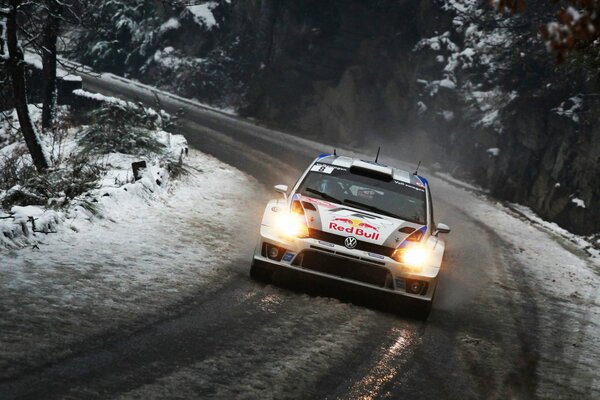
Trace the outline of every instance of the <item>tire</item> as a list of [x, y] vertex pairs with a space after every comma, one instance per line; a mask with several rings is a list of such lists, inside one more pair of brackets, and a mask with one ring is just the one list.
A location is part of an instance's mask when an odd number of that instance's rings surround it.
[[253, 262], [251, 265], [250, 270], [250, 277], [254, 280], [262, 282], [268, 283], [271, 281], [272, 277], [272, 271], [263, 268], [258, 266]]
[[422, 304], [420, 304], [416, 307], [415, 312], [415, 318], [422, 321], [427, 321], [428, 318], [432, 309], [433, 301], [434, 300], [430, 301], [427, 301]]
[[419, 303], [415, 308], [415, 317], [419, 320], [423, 321], [427, 321], [432, 309], [434, 300], [435, 298], [435, 290], [432, 296], [431, 301], [420, 301], [420, 305]]

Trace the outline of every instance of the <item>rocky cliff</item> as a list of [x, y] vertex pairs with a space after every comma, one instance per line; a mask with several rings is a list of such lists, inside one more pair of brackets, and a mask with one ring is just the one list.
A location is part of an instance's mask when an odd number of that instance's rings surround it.
[[[545, 218], [582, 235], [600, 232], [600, 134], [598, 124], [600, 102], [596, 96], [598, 63], [585, 52], [558, 66], [538, 37], [536, 29], [554, 13], [548, 1], [530, 0], [527, 12], [516, 15], [499, 15], [485, 2], [473, 0], [304, 0], [200, 1], [193, 7], [183, 4], [161, 9], [153, 2], [137, 0], [147, 11], [144, 17], [123, 13], [131, 23], [119, 23], [120, 29], [130, 26], [130, 36], [139, 41], [122, 65], [122, 72], [217, 105], [235, 107], [244, 115], [254, 117], [276, 127], [335, 143], [375, 147], [385, 142], [384, 151], [438, 168], [487, 187], [494, 196], [526, 205]], [[114, 69], [115, 62], [100, 64], [98, 52], [116, 41], [96, 35], [80, 36], [80, 60]]]

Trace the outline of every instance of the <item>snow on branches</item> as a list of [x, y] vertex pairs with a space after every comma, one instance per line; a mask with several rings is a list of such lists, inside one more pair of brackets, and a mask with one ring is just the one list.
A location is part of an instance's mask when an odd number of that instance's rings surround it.
[[[540, 27], [540, 35], [544, 40], [548, 49], [556, 54], [558, 63], [562, 61], [567, 53], [580, 47], [592, 44], [597, 44], [596, 40], [600, 37], [600, 0], [566, 0], [564, 5], [556, 12], [556, 20], [547, 23]], [[499, 12], [511, 11], [509, 12], [524, 11], [526, 4], [525, 0], [492, 0], [492, 4], [496, 7]]]

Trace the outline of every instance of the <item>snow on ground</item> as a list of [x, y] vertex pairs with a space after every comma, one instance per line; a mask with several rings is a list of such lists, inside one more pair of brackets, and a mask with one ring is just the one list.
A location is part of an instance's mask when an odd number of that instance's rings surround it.
[[[528, 207], [515, 203], [510, 203], [502, 207], [512, 213], [516, 213], [551, 235], [569, 242], [578, 249], [588, 254], [595, 262], [600, 263], [600, 246], [594, 244], [593, 235], [589, 237], [585, 237], [571, 233], [554, 222], [549, 222], [544, 220]], [[489, 193], [489, 191], [480, 187], [455, 178], [449, 174], [436, 171], [433, 175], [456, 186], [478, 193], [485, 194]], [[574, 197], [571, 201], [580, 207], [585, 207], [585, 201]], [[598, 243], [600, 243], [600, 239], [597, 239]], [[554, 186], [559, 187], [558, 183]]]
[[[40, 55], [32, 52], [26, 51], [24, 54], [24, 61], [28, 64], [35, 67], [36, 69], [41, 70], [43, 69], [42, 59]], [[69, 72], [64, 70], [60, 64], [57, 68], [57, 78], [67, 81], [73, 81], [80, 82], [83, 80], [80, 76], [72, 74]]]
[[[96, 73], [88, 67], [59, 57], [60, 61], [65, 65], [76, 69], [84, 74], [100, 77], [103, 81], [109, 82], [112, 85], [123, 87], [134, 87], [136, 91], [145, 92], [154, 96], [159, 95], [181, 103], [185, 105], [214, 111], [232, 116], [237, 116], [238, 114], [236, 110], [232, 107], [222, 108], [215, 107], [202, 103], [195, 99], [188, 99], [156, 88], [152, 86], [141, 83], [135, 80], [127, 79], [111, 73]], [[204, 60], [198, 58], [191, 61], [201, 64]]]
[[[74, 199], [64, 207], [16, 206], [0, 213], [0, 378], [12, 375], [28, 366], [35, 365], [69, 354], [79, 342], [118, 328], [125, 329], [149, 322], [144, 317], [155, 318], [170, 307], [196, 294], [200, 287], [211, 286], [207, 283], [219, 274], [219, 268], [238, 258], [248, 258], [254, 239], [255, 221], [249, 222], [248, 215], [256, 200], [263, 203], [258, 184], [244, 174], [202, 153], [191, 151], [188, 157], [183, 157], [187, 149], [186, 139], [157, 128], [149, 133], [165, 148], [158, 154], [135, 155], [112, 153], [95, 156], [91, 161], [102, 166], [99, 185]], [[55, 160], [68, 159], [82, 149], [80, 139], [85, 127], [72, 127], [65, 131], [58, 142], [50, 135], [42, 135], [42, 144], [59, 169], [65, 165]], [[19, 123], [15, 115], [9, 115], [13, 124], [0, 126], [0, 138], [5, 146], [0, 149], [0, 162], [17, 150], [26, 164], [31, 162], [20, 136], [13, 134]], [[182, 156], [187, 172], [174, 181], [168, 170], [168, 163], [176, 162]], [[79, 91], [81, 95], [125, 107], [136, 107], [117, 99]], [[139, 180], [134, 181], [131, 163], [140, 160], [148, 162]], [[34, 122], [39, 122], [39, 108], [31, 104], [30, 113]], [[145, 113], [161, 120], [165, 115], [146, 108]], [[0, 190], [2, 200], [8, 191]]]
[[434, 175], [439, 177], [460, 187], [462, 187], [479, 192], [486, 192], [486, 189], [484, 189], [478, 186], [459, 180], [455, 178], [451, 175], [447, 173], [437, 172], [436, 171]]
[[546, 221], [541, 218], [533, 211], [528, 207], [512, 203], [514, 204], [510, 204], [510, 208], [542, 228], [555, 235], [565, 239], [574, 244], [578, 248], [583, 250], [589, 254], [594, 259], [600, 260], [600, 246], [594, 247], [594, 244], [587, 238], [572, 233], [561, 227], [555, 223]]
[[[127, 195], [135, 201], [139, 197], [144, 197], [168, 187], [170, 177], [167, 168], [167, 162], [177, 161], [187, 149], [187, 142], [183, 136], [172, 134], [158, 129], [152, 132], [153, 138], [165, 148], [161, 154], [143, 156], [112, 153], [91, 157], [88, 163], [102, 169], [104, 174], [97, 188], [76, 196], [64, 207], [56, 209], [50, 203], [64, 203], [66, 199], [64, 191], [56, 198], [49, 199], [48, 204], [34, 203], [39, 205], [24, 207], [12, 206], [10, 214], [0, 218], [0, 247], [17, 248], [36, 243], [35, 232], [55, 232], [59, 224], [65, 222], [75, 230], [82, 229], [79, 222], [93, 220], [94, 209], [99, 198], [109, 196], [126, 191]], [[83, 155], [83, 148], [79, 141], [81, 133], [86, 127], [72, 127], [58, 135], [40, 135], [40, 142], [44, 152], [53, 163], [52, 167], [58, 170], [66, 170], [71, 158], [76, 154]], [[24, 142], [18, 133], [19, 123], [15, 110], [9, 116], [10, 123], [6, 119], [0, 127], [0, 138], [9, 143], [0, 149], [0, 168], [6, 168], [11, 162], [11, 157], [22, 154], [18, 163], [31, 166], [32, 162]], [[125, 107], [138, 107], [118, 99], [77, 90], [80, 95]], [[132, 162], [145, 160], [148, 165], [139, 181], [133, 183]], [[29, 105], [29, 112], [34, 125], [39, 125], [41, 118], [40, 105]], [[21, 182], [8, 190], [0, 190], [0, 202], [13, 192], [21, 190], [26, 183]], [[147, 115], [153, 115], [160, 119], [164, 116], [149, 108], [144, 110]], [[66, 107], [60, 107], [60, 113], [66, 112]], [[22, 168], [14, 174], [23, 173]], [[105, 211], [100, 207], [100, 214]], [[26, 192], [31, 190], [25, 187]]]
[[93, 219], [93, 223], [76, 219], [58, 226], [58, 234], [37, 234], [37, 247], [18, 250], [2, 250], [2, 262], [0, 269], [0, 376], [7, 376], [30, 364], [68, 354], [74, 343], [118, 327], [130, 327], [145, 317], [154, 314], [196, 293], [203, 285], [208, 292], [214, 279], [220, 275], [220, 268], [235, 259], [249, 255], [239, 253], [252, 245], [255, 226], [248, 222], [248, 210], [253, 208], [252, 199], [261, 199], [258, 184], [247, 176], [213, 158], [192, 150], [187, 163], [198, 171], [175, 183], [170, 190], [143, 191], [144, 195], [133, 196], [123, 188], [114, 188], [108, 196], [100, 196], [101, 206], [107, 210], [102, 219]]
[[128, 104], [126, 101], [110, 96], [106, 96], [99, 93], [95, 93], [86, 91], [82, 89], [77, 89], [73, 91], [74, 95], [91, 99], [104, 102], [125, 106]]
[[[554, 224], [543, 221], [525, 207], [517, 206], [518, 213], [500, 203], [494, 203], [481, 194], [474, 193], [469, 189], [459, 188], [443, 179], [431, 178], [429, 180], [438, 193], [442, 192], [446, 198], [452, 198], [452, 204], [482, 223], [509, 247], [497, 250], [505, 253], [506, 270], [520, 269], [518, 273], [506, 274], [516, 279], [520, 275], [531, 292], [519, 293], [522, 282], [514, 281], [507, 295], [515, 297], [520, 303], [535, 307], [539, 318], [536, 340], [540, 347], [535, 350], [539, 357], [537, 369], [538, 393], [553, 393], [553, 388], [558, 384], [576, 388], [581, 381], [581, 387], [590, 387], [593, 391], [600, 391], [600, 380], [597, 375], [597, 363], [600, 358], [600, 338], [598, 331], [600, 324], [600, 258], [597, 251], [590, 248], [590, 243], [583, 238], [569, 233]], [[591, 257], [576, 249], [585, 249], [593, 255]], [[580, 348], [578, 343], [585, 343], [585, 348]], [[524, 219], [524, 214], [530, 218]]]

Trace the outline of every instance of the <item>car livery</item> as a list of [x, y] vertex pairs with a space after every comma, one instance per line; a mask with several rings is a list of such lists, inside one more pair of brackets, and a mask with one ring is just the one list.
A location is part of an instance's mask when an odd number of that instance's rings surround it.
[[275, 271], [295, 271], [412, 299], [421, 305], [421, 317], [428, 316], [436, 289], [446, 242], [438, 234], [450, 232], [448, 226], [434, 223], [431, 193], [427, 180], [420, 176], [381, 164], [337, 155], [322, 155], [312, 162], [293, 188], [289, 192], [287, 186], [278, 184], [275, 188], [283, 197], [269, 201], [264, 213], [251, 268], [251, 277], [268, 280]]

